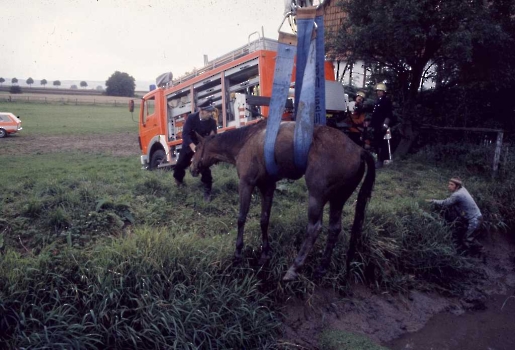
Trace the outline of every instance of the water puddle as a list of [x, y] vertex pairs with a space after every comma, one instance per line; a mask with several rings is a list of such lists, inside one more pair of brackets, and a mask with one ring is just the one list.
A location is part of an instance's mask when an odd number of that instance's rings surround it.
[[383, 345], [392, 350], [404, 350], [408, 349], [419, 350], [515, 350], [515, 291], [511, 290], [507, 295], [492, 295], [485, 301], [486, 309], [477, 311], [469, 311], [460, 315], [455, 315], [451, 313], [441, 313], [432, 318], [423, 329], [414, 333], [408, 333]]

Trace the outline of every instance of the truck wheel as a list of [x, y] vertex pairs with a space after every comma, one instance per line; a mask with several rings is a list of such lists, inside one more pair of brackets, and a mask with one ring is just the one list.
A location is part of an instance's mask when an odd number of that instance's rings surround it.
[[0, 138], [3, 138], [7, 136], [7, 132], [3, 129], [0, 129]]
[[154, 152], [151, 158], [150, 166], [150, 170], [153, 170], [158, 169], [158, 165], [162, 163], [166, 158], [166, 154], [165, 154], [164, 150], [160, 149]]

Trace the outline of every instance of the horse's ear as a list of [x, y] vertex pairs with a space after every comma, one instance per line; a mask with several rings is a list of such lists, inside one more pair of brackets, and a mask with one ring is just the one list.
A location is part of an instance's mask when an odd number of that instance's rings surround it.
[[204, 141], [204, 137], [201, 136], [198, 132], [194, 131], [198, 141], [200, 142], [198, 143], [202, 143]]

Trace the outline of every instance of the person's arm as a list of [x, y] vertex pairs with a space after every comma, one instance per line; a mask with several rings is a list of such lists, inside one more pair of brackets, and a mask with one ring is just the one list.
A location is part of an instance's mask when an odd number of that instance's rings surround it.
[[386, 115], [384, 123], [386, 126], [386, 130], [389, 126], [390, 128], [390, 123], [391, 123], [393, 119], [392, 103], [388, 98], [386, 99], [385, 100], [385, 113]]
[[194, 128], [194, 118], [197, 116], [194, 114], [190, 114], [185, 123], [183, 129], [183, 146], [185, 147], [189, 147], [194, 153], [195, 151], [195, 145], [191, 137], [191, 134]]
[[430, 202], [441, 206], [450, 206], [456, 204], [458, 197], [454, 192], [451, 196], [446, 199], [442, 200], [438, 200], [432, 199], [429, 200]]

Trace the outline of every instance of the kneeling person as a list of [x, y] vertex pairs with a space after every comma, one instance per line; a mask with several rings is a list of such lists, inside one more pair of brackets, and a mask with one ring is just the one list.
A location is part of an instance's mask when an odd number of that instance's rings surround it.
[[466, 222], [466, 231], [462, 243], [465, 248], [470, 252], [474, 248], [481, 249], [481, 245], [476, 240], [483, 219], [479, 208], [470, 194], [463, 186], [461, 179], [456, 177], [449, 180], [448, 189], [452, 193], [449, 198], [442, 200], [428, 199], [427, 201], [446, 208], [455, 209]]

